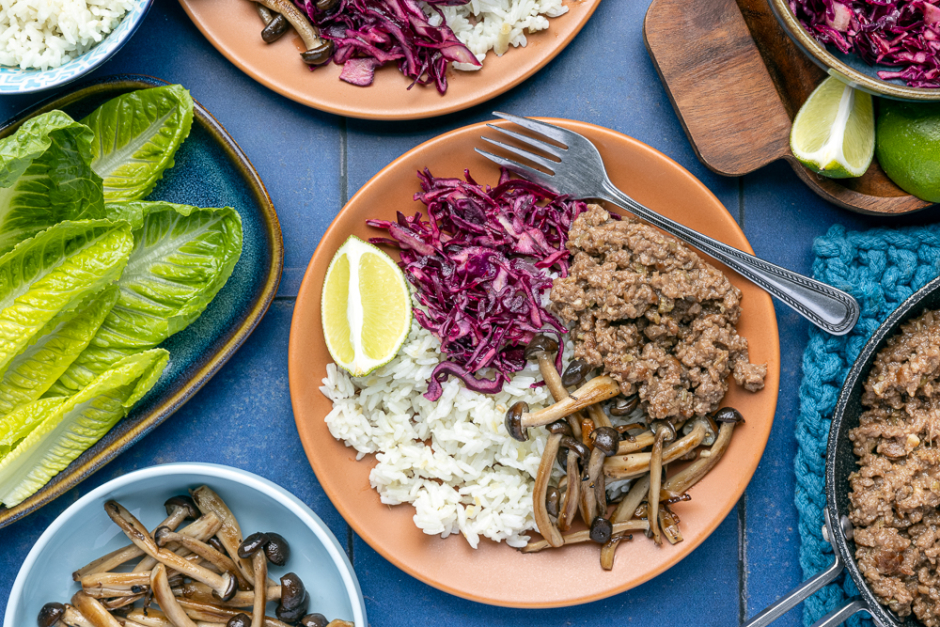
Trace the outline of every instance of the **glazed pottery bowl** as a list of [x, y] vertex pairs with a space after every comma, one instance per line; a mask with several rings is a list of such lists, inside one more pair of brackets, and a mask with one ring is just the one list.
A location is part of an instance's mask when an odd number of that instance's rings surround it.
[[[287, 539], [293, 549], [285, 567], [272, 567], [270, 577], [276, 581], [287, 572], [295, 572], [304, 583], [310, 597], [309, 611], [354, 622], [357, 627], [367, 626], [364, 602], [355, 574], [343, 548], [321, 519], [300, 500], [276, 484], [249, 472], [225, 466], [197, 463], [178, 463], [150, 467], [127, 474], [95, 489], [64, 511], [40, 537], [28, 555], [13, 584], [4, 619], [4, 625], [34, 625], [40, 608], [50, 601], [66, 603], [81, 586], [72, 580], [72, 572], [100, 556], [128, 544], [128, 539], [105, 513], [104, 503], [112, 499], [118, 501], [147, 526], [152, 527], [165, 518], [164, 501], [205, 484], [217, 492], [235, 515], [245, 535], [258, 531], [274, 531]], [[273, 605], [268, 607], [268, 614], [273, 616]]]

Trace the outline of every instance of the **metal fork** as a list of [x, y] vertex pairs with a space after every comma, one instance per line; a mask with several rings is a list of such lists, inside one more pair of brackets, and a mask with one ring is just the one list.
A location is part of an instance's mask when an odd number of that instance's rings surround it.
[[504, 128], [489, 124], [492, 129], [561, 160], [557, 161], [484, 136], [482, 139], [548, 170], [549, 174], [509, 159], [478, 149], [479, 154], [521, 176], [558, 193], [581, 199], [597, 199], [612, 202], [647, 222], [684, 241], [723, 263], [785, 303], [818, 327], [834, 335], [844, 335], [854, 327], [859, 317], [859, 305], [853, 297], [845, 292], [753, 256], [684, 226], [642, 205], [615, 187], [607, 174], [602, 157], [591, 141], [578, 133], [536, 120], [498, 112], [493, 114], [562, 145], [562, 147]]

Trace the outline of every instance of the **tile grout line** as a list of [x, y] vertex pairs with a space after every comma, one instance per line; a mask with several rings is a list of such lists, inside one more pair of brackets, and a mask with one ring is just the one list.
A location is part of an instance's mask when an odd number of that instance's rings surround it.
[[746, 493], [742, 496], [737, 508], [738, 512], [739, 536], [738, 540], [739, 576], [738, 588], [739, 596], [739, 624], [743, 625], [746, 621], [748, 617], [747, 606], [747, 537], [746, 518], [747, 520], [746, 507], [747, 496]]
[[744, 230], [745, 218], [745, 205], [744, 182], [744, 177], [742, 176], [738, 178], [738, 198], [739, 220], [739, 224], [742, 230]]

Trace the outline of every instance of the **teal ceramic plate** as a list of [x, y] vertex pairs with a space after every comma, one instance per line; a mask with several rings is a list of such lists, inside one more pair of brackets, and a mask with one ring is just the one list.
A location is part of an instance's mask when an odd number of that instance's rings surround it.
[[[241, 214], [244, 233], [243, 252], [229, 280], [197, 321], [162, 344], [171, 353], [170, 362], [161, 379], [125, 419], [32, 497], [12, 509], [0, 508], [0, 528], [48, 503], [89, 476], [140, 439], [176, 411], [218, 371], [256, 327], [276, 293], [283, 266], [283, 244], [279, 222], [269, 196], [260, 178], [245, 154], [214, 117], [197, 102], [192, 132], [175, 157], [176, 165], [167, 171], [149, 198], [206, 207], [232, 206]], [[53, 109], [61, 109], [79, 120], [107, 100], [133, 90], [163, 85], [164, 81], [142, 76], [115, 76], [81, 86], [74, 91], [42, 103], [0, 126], [0, 138], [10, 135], [26, 119]]]
[[[129, 543], [127, 539], [105, 513], [104, 502], [115, 499], [151, 527], [167, 516], [163, 504], [167, 499], [205, 484], [220, 495], [235, 515], [245, 535], [261, 530], [277, 532], [289, 541], [292, 551], [285, 567], [272, 567], [271, 578], [276, 581], [286, 572], [295, 572], [304, 583], [310, 597], [309, 611], [322, 613], [329, 619], [341, 619], [354, 622], [357, 627], [367, 627], [366, 610], [359, 584], [344, 550], [322, 520], [297, 498], [276, 484], [246, 471], [219, 465], [195, 463], [182, 463], [154, 466], [133, 472], [104, 484], [83, 497], [63, 512], [40, 537], [27, 557], [13, 585], [6, 609], [4, 624], [8, 627], [34, 625], [40, 608], [48, 602], [66, 603], [81, 587], [72, 580], [72, 572], [100, 556]], [[274, 604], [268, 606], [268, 615], [273, 615]]]

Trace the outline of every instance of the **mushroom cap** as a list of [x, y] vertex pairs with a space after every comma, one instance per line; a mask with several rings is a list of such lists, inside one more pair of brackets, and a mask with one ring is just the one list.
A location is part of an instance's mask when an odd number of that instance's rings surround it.
[[38, 627], [51, 627], [61, 619], [65, 612], [65, 607], [63, 604], [55, 602], [51, 602], [45, 604], [40, 610], [37, 619], [37, 623]]
[[153, 538], [156, 543], [159, 547], [163, 547], [169, 542], [168, 538], [173, 532], [169, 527], [165, 526], [161, 526], [155, 530], [153, 534]]
[[245, 559], [252, 557], [257, 552], [265, 547], [270, 540], [267, 534], [261, 532], [257, 532], [250, 535], [242, 541], [237, 550], [238, 557]]
[[583, 443], [568, 435], [562, 437], [560, 444], [560, 450], [569, 449], [577, 453], [580, 458], [584, 460], [590, 457], [590, 450]]
[[639, 398], [637, 394], [634, 394], [628, 397], [619, 396], [614, 399], [609, 408], [611, 415], [618, 416], [624, 416], [633, 412], [639, 404]]
[[329, 61], [334, 51], [334, 43], [330, 40], [322, 40], [321, 44], [313, 48], [301, 53], [302, 60], [308, 65], [315, 66], [323, 65]]
[[523, 442], [527, 440], [527, 430], [522, 427], [522, 414], [528, 412], [529, 408], [527, 403], [523, 401], [519, 401], [514, 404], [508, 409], [505, 419], [505, 427], [508, 433], [515, 439]]
[[594, 445], [595, 450], [600, 450], [607, 457], [614, 455], [617, 451], [620, 439], [619, 434], [613, 427], [600, 427], [593, 430], [590, 435]]
[[282, 536], [274, 532], [265, 532], [270, 541], [263, 547], [268, 560], [273, 564], [277, 566], [284, 566], [287, 562], [291, 554], [290, 546], [286, 539]]
[[545, 334], [538, 334], [533, 337], [524, 350], [524, 356], [526, 360], [532, 360], [537, 359], [539, 354], [543, 352], [548, 353], [555, 353], [558, 349], [558, 342], [553, 338]]
[[311, 613], [301, 618], [300, 623], [300, 627], [326, 627], [330, 623], [323, 614], [317, 613]]
[[675, 426], [672, 422], [665, 420], [661, 421], [654, 421], [651, 425], [651, 430], [657, 435], [662, 430], [666, 430], [663, 439], [665, 441], [672, 441], [676, 439], [677, 435]]
[[573, 432], [572, 431], [570, 426], [566, 420], [562, 419], [549, 424], [547, 428], [552, 434], [557, 435], [567, 435], [571, 436]]
[[187, 495], [177, 495], [168, 499], [165, 503], [166, 512], [168, 516], [173, 514], [175, 510], [183, 508], [187, 509], [187, 519], [196, 519], [200, 517], [201, 512], [191, 497]]
[[216, 536], [212, 536], [214, 537], [209, 538], [206, 543], [213, 548], [219, 552], [225, 554], [226, 551], [220, 540]]
[[716, 411], [713, 415], [714, 420], [719, 423], [743, 423], [744, 419], [738, 410], [730, 407], [724, 407]]
[[288, 610], [293, 610], [302, 605], [307, 593], [304, 585], [302, 581], [295, 573], [291, 572], [286, 574], [280, 578], [281, 588], [281, 596], [279, 605]]
[[569, 363], [561, 377], [562, 383], [565, 387], [570, 387], [579, 386], [584, 380], [590, 371], [590, 367], [585, 360], [575, 359]]
[[228, 586], [222, 595], [218, 595], [214, 590], [213, 593], [223, 601], [228, 601], [232, 599], [238, 591], [238, 579], [229, 573], [223, 573], [223, 576], [228, 575]]
[[561, 491], [556, 486], [549, 486], [546, 493], [546, 509], [549, 515], [557, 518], [559, 514], [559, 506], [561, 498]]
[[683, 435], [688, 435], [695, 427], [698, 422], [704, 422], [706, 431], [702, 444], [706, 446], [711, 446], [714, 442], [718, 435], [718, 427], [714, 420], [708, 416], [704, 416], [688, 422], [683, 426], [682, 431]]
[[604, 517], [598, 516], [592, 521], [589, 533], [591, 540], [599, 544], [606, 544], [611, 538], [613, 530], [613, 527], [610, 521]]
[[261, 34], [262, 40], [266, 43], [272, 43], [276, 41], [290, 28], [290, 24], [284, 16], [280, 14], [277, 14], [264, 28]]
[[240, 613], [231, 617], [228, 621], [226, 627], [250, 627], [251, 623], [251, 618], [248, 614], [244, 613]]

